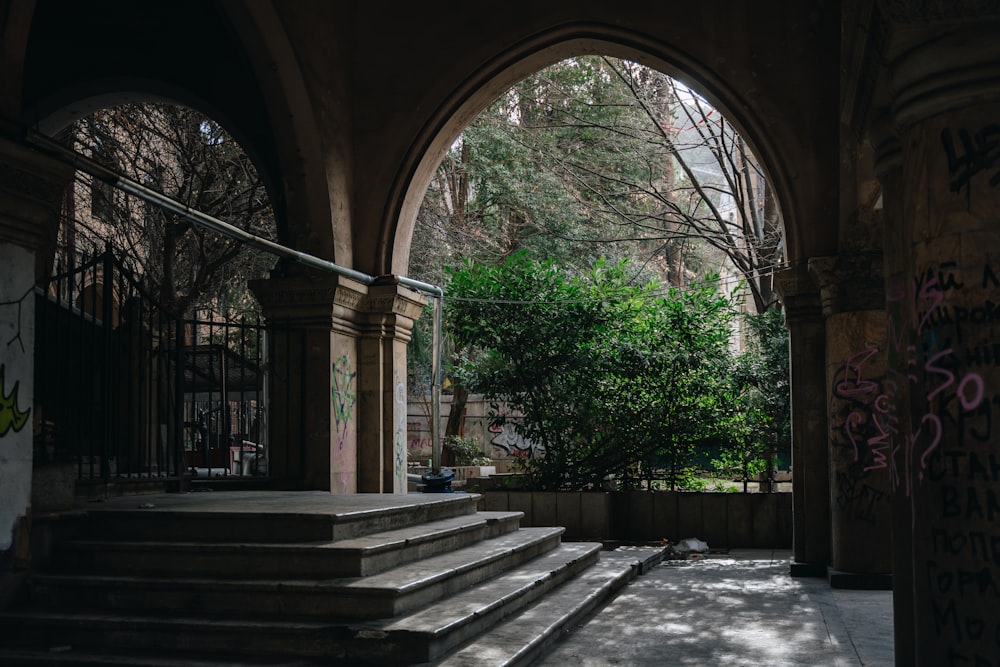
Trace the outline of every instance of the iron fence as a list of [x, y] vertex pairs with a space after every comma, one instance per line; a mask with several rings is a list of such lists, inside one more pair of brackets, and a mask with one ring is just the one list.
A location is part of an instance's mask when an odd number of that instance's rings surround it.
[[266, 475], [268, 471], [263, 327], [259, 321], [182, 320], [165, 311], [130, 270], [108, 249], [95, 257], [55, 274], [36, 290], [35, 464], [61, 460], [75, 462], [80, 483], [126, 483], [152, 480], [183, 482], [185, 478]]

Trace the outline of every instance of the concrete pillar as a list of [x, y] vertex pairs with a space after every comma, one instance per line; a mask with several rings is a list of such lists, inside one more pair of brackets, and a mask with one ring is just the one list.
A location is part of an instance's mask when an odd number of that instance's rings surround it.
[[826, 576], [830, 555], [830, 517], [828, 447], [826, 424], [826, 384], [823, 351], [825, 347], [825, 327], [820, 306], [818, 290], [812, 278], [804, 267], [794, 267], [777, 274], [777, 285], [782, 299], [790, 340], [791, 440], [791, 459], [793, 483], [793, 561], [790, 572], [794, 576]]
[[33, 458], [34, 317], [35, 307], [34, 285], [42, 267], [38, 256], [47, 256], [56, 239], [59, 208], [63, 193], [73, 176], [73, 169], [0, 137], [0, 462], [0, 608], [6, 606], [17, 588], [16, 582], [29, 563], [30, 508]]
[[378, 493], [407, 493], [407, 450], [406, 446], [407, 396], [406, 348], [411, 336], [413, 326], [427, 302], [416, 292], [400, 286], [389, 278], [370, 286], [366, 309], [367, 317], [360, 343], [359, 400], [364, 426], [359, 432], [359, 492]]
[[358, 491], [358, 432], [360, 425], [358, 410], [359, 323], [360, 311], [367, 296], [367, 286], [343, 277], [327, 275], [275, 278], [251, 282], [251, 287], [260, 302], [267, 323], [269, 416], [271, 450], [269, 461], [270, 474], [278, 485], [290, 488], [317, 489], [346, 494]]
[[889, 465], [891, 454], [887, 420], [885, 304], [881, 251], [841, 253], [838, 257], [812, 258], [808, 266], [819, 284], [823, 309], [826, 320], [826, 369], [828, 406], [831, 510], [831, 584], [836, 587], [855, 588], [888, 588], [891, 584], [891, 503]]
[[1000, 12], [989, 3], [963, 3], [948, 25], [926, 20], [926, 3], [899, 3], [896, 14], [912, 6], [915, 13], [891, 16], [897, 22], [905, 19], [908, 48], [890, 61], [891, 105], [902, 151], [902, 216], [907, 226], [907, 272], [914, 290], [900, 311], [912, 341], [907, 360], [910, 434], [899, 457], [902, 464], [899, 490], [911, 502], [915, 665], [1000, 665], [1000, 433], [992, 430], [1000, 421], [1000, 329], [997, 306], [1000, 301], [1000, 76]]
[[327, 490], [333, 493], [406, 493], [406, 349], [414, 323], [427, 303], [420, 295], [389, 280], [369, 286], [337, 275], [275, 278], [253, 282], [251, 286], [262, 305], [268, 328], [269, 390], [269, 420], [271, 435], [270, 471], [278, 486]]
[[890, 482], [892, 494], [892, 568], [895, 662], [900, 665], [915, 664], [912, 540], [912, 514], [909, 498], [900, 491], [900, 475], [905, 463], [901, 455], [910, 436], [908, 360], [912, 328], [908, 326], [904, 308], [913, 298], [911, 273], [908, 268], [909, 230], [903, 212], [901, 147], [886, 114], [879, 114], [869, 133], [874, 150], [874, 170], [881, 184], [883, 229], [885, 238], [894, 240], [884, 246], [884, 267], [886, 296], [887, 358], [885, 392], [888, 398], [886, 418], [892, 455], [890, 459]]

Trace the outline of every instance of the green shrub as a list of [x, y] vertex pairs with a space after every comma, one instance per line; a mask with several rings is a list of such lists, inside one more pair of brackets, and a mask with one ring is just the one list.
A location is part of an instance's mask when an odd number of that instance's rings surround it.
[[455, 456], [455, 464], [459, 466], [471, 466], [488, 465], [492, 463], [492, 459], [484, 454], [478, 441], [474, 438], [469, 438], [461, 436], [448, 436], [445, 442], [445, 446], [451, 449]]

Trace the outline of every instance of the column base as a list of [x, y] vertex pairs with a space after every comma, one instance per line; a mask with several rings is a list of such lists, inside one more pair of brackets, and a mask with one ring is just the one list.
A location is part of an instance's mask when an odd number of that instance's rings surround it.
[[824, 563], [814, 563], [792, 562], [790, 566], [790, 576], [797, 578], [823, 578], [828, 576], [827, 572], [828, 566]]
[[830, 567], [827, 575], [831, 588], [857, 590], [892, 590], [892, 573], [857, 573], [840, 571]]

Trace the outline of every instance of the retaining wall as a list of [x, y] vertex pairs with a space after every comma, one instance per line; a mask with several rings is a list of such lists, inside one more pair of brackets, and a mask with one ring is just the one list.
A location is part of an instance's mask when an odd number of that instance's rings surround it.
[[714, 493], [647, 491], [613, 492], [539, 492], [508, 490], [487, 490], [482, 492], [480, 509], [488, 511], [523, 511], [522, 526], [562, 526], [567, 529], [563, 539], [636, 542], [658, 542], [668, 540], [674, 543], [689, 537], [696, 537], [706, 542], [710, 548], [792, 548], [792, 493]]

